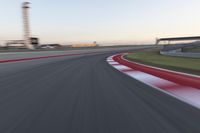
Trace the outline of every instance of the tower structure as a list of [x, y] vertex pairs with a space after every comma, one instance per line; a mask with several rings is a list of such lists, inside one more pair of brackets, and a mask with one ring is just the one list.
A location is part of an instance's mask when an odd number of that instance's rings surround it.
[[31, 43], [30, 30], [29, 15], [29, 7], [30, 9], [29, 4], [31, 3], [27, 2], [24, 2], [22, 5], [23, 16], [23, 20], [24, 32], [24, 42], [25, 46], [29, 49], [34, 49], [33, 45]]

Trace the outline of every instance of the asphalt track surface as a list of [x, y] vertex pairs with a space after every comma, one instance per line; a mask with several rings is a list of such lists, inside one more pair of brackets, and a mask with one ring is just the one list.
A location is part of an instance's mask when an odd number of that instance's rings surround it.
[[[200, 110], [197, 109], [161, 92], [127, 76], [114, 69], [106, 62], [106, 58], [112, 54], [94, 54], [84, 56], [66, 57], [23, 62], [19, 63], [0, 64], [0, 133], [200, 133]], [[5, 71], [8, 69], [15, 69], [12, 71]]]

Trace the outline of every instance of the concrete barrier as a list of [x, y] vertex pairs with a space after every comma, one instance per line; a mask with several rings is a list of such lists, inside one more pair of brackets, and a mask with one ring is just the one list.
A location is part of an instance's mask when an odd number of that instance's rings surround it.
[[196, 58], [200, 58], [200, 53], [196, 53], [186, 52], [182, 52], [175, 50], [171, 50], [173, 51], [160, 51], [160, 54], [168, 56], [179, 57]]
[[195, 42], [197, 43], [183, 44], [167, 45], [166, 44], [161, 52], [160, 50], [160, 54], [168, 56], [181, 57], [196, 58], [200, 58], [200, 53], [184, 52], [183, 51], [184, 48], [196, 48], [200, 47], [200, 46], [199, 42]]

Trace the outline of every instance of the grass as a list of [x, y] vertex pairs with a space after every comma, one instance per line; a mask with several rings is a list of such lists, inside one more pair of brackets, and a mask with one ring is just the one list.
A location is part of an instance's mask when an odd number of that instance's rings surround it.
[[130, 54], [125, 57], [126, 58], [129, 60], [141, 63], [148, 65], [154, 66], [167, 69], [172, 70], [183, 72], [191, 74], [200, 75], [200, 59], [188, 58], [177, 57], [173, 57], [161, 55], [160, 54], [159, 52], [140, 52], [136, 53]]

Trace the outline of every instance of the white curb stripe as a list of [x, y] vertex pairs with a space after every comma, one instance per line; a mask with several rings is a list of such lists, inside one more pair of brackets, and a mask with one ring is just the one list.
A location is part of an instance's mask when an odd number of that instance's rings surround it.
[[178, 99], [196, 107], [200, 109], [200, 90], [195, 88], [184, 86], [180, 85], [170, 81], [157, 77], [153, 75], [149, 74], [139, 71], [134, 70], [124, 65], [122, 65], [112, 59], [110, 56], [108, 60], [107, 58], [107, 62], [116, 69], [129, 76], [140, 81], [165, 93], [177, 98]]
[[121, 71], [125, 70], [129, 70], [132, 69], [128, 67], [123, 65], [113, 65], [113, 67]]
[[194, 88], [188, 87], [181, 87], [183, 88], [172, 89], [168, 91], [170, 92], [181, 97], [185, 99], [185, 101], [187, 101], [191, 104], [195, 104], [195, 106], [200, 107], [200, 90]]
[[114, 60], [112, 59], [107, 59], [108, 62], [114, 62]]
[[109, 64], [114, 65], [119, 65], [119, 63], [117, 62], [109, 62]]
[[175, 83], [168, 81], [164, 79], [162, 79], [158, 77], [142, 72], [138, 71], [130, 71], [126, 72], [123, 72], [133, 78], [140, 80], [146, 83], [152, 84], [157, 86], [169, 84], [167, 85], [175, 85]]

